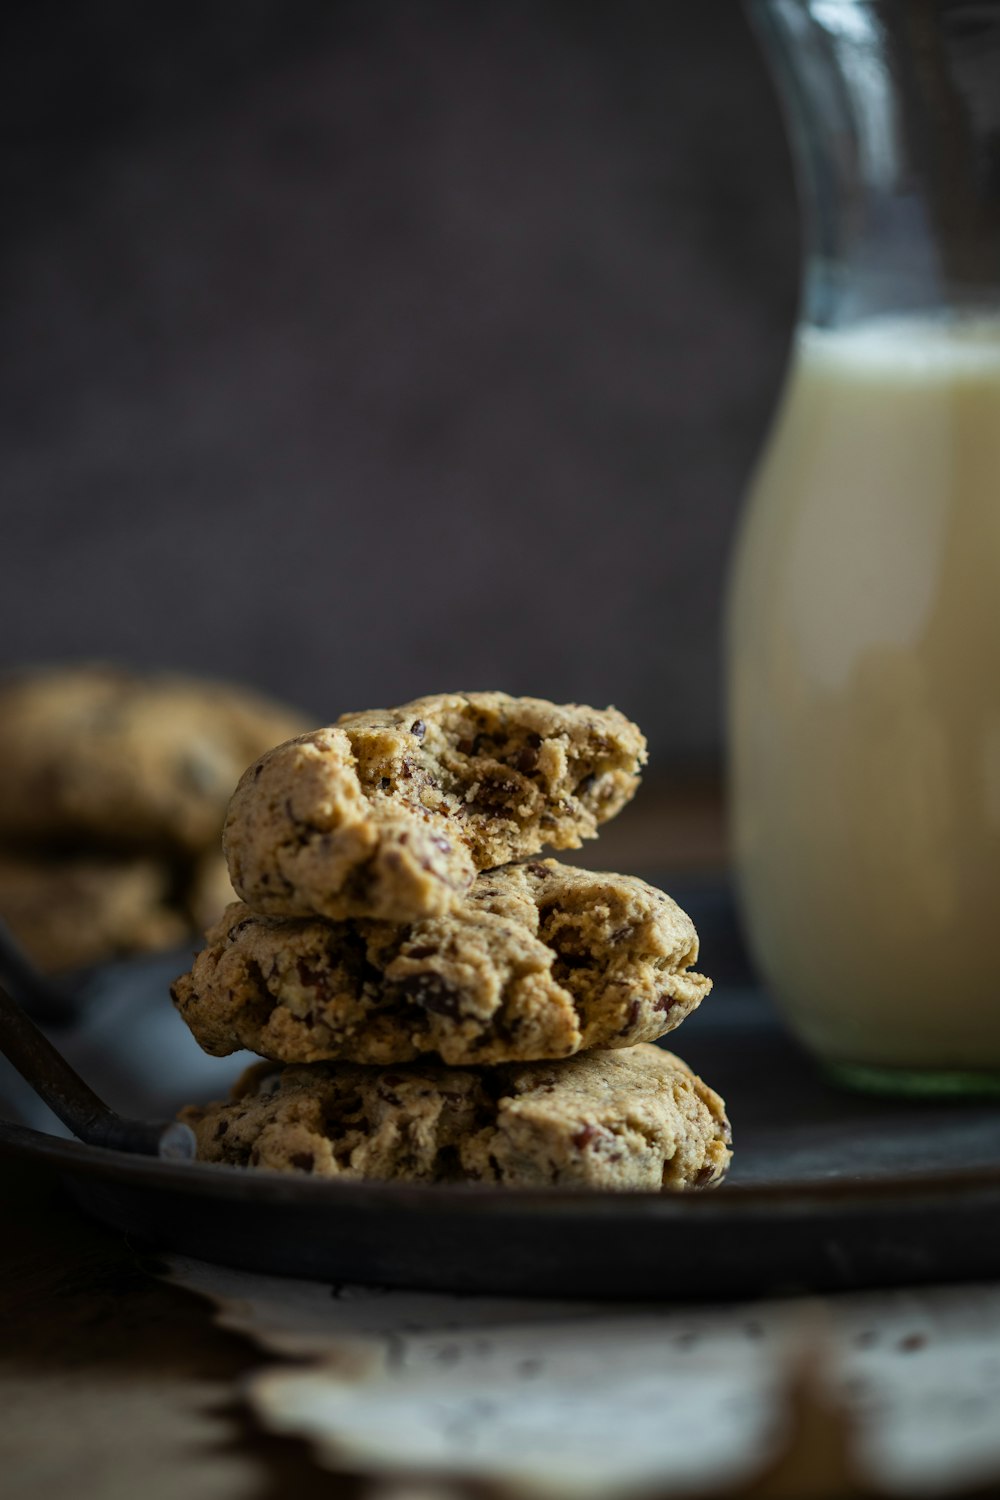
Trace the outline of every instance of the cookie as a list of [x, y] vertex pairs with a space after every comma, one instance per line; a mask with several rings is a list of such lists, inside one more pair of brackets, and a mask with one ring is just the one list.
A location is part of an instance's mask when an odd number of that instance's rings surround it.
[[179, 1117], [195, 1129], [200, 1160], [353, 1180], [372, 1179], [423, 1182], [483, 1182], [515, 1187], [564, 1187], [660, 1191], [705, 1188], [719, 1183], [729, 1165], [731, 1136], [723, 1101], [676, 1056], [646, 1044], [622, 1051], [593, 1051], [556, 1065], [541, 1063], [475, 1070], [412, 1065], [386, 1071], [339, 1063], [284, 1067], [256, 1064], [238, 1083], [230, 1102], [184, 1109]]
[[663, 893], [635, 878], [592, 873], [547, 860], [479, 875], [467, 900], [449, 913], [412, 924], [267, 918], [235, 903], [211, 932], [192, 969], [172, 986], [174, 1001], [202, 1048], [216, 1056], [247, 1048], [275, 1060], [304, 1063], [335, 1059], [370, 1064], [400, 1063], [431, 1054], [454, 1066], [561, 1058], [588, 1047], [622, 1048], [657, 1038], [681, 1023], [711, 989], [710, 980], [690, 970], [698, 955], [698, 939], [690, 919]]
[[5, 853], [0, 856], [0, 915], [23, 951], [46, 974], [85, 967], [118, 957], [180, 946], [189, 933], [189, 922], [173, 904], [172, 873], [156, 861], [83, 858], [52, 861]]
[[647, 753], [641, 732], [620, 713], [490, 692], [423, 697], [396, 709], [343, 716], [336, 725], [304, 735], [265, 754], [241, 779], [227, 814], [224, 843], [234, 888], [258, 912], [276, 916], [373, 917], [398, 923], [445, 913], [470, 888], [476, 872], [535, 854], [545, 845], [558, 849], [578, 846], [632, 797]]
[[67, 847], [81, 843], [106, 849], [196, 853], [218, 843], [227, 802], [242, 771], [260, 752], [306, 727], [298, 715], [239, 688], [171, 675], [143, 675], [108, 666], [87, 665], [25, 672], [0, 683], [0, 841]]

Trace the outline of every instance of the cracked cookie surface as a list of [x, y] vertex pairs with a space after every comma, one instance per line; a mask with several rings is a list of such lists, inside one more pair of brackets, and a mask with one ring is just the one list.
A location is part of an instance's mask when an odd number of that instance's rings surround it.
[[676, 1056], [645, 1043], [625, 1051], [592, 1051], [556, 1065], [542, 1063], [476, 1070], [414, 1065], [388, 1070], [340, 1064], [297, 1066], [256, 1065], [239, 1081], [229, 1102], [184, 1109], [179, 1116], [195, 1129], [199, 1160], [352, 1180], [471, 1181], [518, 1187], [569, 1187], [620, 1190], [679, 1191], [711, 1187], [723, 1178], [731, 1157], [731, 1136], [723, 1101]]
[[238, 687], [170, 674], [143, 674], [98, 664], [25, 671], [0, 681], [0, 836], [4, 841], [63, 847], [83, 843], [93, 848], [148, 851], [155, 848], [194, 854], [218, 842], [227, 803], [238, 777], [255, 755], [305, 728], [301, 715]]
[[223, 841], [235, 890], [255, 911], [278, 916], [370, 917], [403, 922], [447, 912], [470, 888], [476, 872], [551, 848], [575, 848], [622, 808], [635, 791], [647, 751], [640, 730], [615, 709], [600, 710], [487, 692], [425, 697], [394, 709], [345, 715], [334, 725], [302, 736], [267, 753], [244, 774], [230, 804]]
[[468, 898], [449, 913], [410, 924], [268, 918], [235, 903], [207, 937], [207, 945], [171, 990], [176, 1004], [203, 1049], [220, 1056], [245, 1047], [274, 1060], [308, 1063], [329, 1058], [382, 1065], [433, 1055], [452, 1065], [562, 1058], [591, 1047], [625, 1048], [657, 1038], [680, 1024], [710, 991], [710, 980], [690, 970], [698, 955], [698, 938], [690, 919], [668, 896], [634, 877], [589, 872], [549, 860], [505, 867], [479, 875]]

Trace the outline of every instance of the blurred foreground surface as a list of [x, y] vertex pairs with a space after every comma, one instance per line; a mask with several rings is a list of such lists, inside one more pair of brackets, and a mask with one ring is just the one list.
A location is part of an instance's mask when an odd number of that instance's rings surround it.
[[[143, 1249], [92, 1225], [67, 1205], [50, 1176], [4, 1161], [7, 1227], [0, 1249], [0, 1318], [6, 1333], [0, 1365], [6, 1492], [15, 1500], [131, 1500], [140, 1491], [152, 1500], [275, 1500], [293, 1490], [305, 1500], [321, 1494], [351, 1500], [362, 1490], [356, 1477], [319, 1468], [317, 1453], [296, 1438], [267, 1435], [242, 1400], [246, 1379], [270, 1357], [213, 1324], [208, 1306], [147, 1276]], [[887, 1489], [858, 1473], [859, 1414], [879, 1414], [879, 1381], [896, 1381], [897, 1402], [888, 1409], [906, 1465], [918, 1451], [929, 1420], [966, 1424], [961, 1474], [930, 1464], [919, 1487], [920, 1495], [991, 1493], [974, 1475], [988, 1472], [996, 1425], [996, 1362], [989, 1345], [997, 1291], [973, 1288], [952, 1294], [898, 1292], [861, 1299], [826, 1299], [827, 1314], [797, 1303], [793, 1321], [803, 1360], [787, 1366], [787, 1423], [764, 1471], [716, 1492], [736, 1496], [909, 1494], [918, 1490], [899, 1483]], [[719, 800], [706, 791], [702, 799], [660, 800], [630, 837], [623, 817], [613, 858], [619, 867], [652, 872], [643, 851], [677, 851], [680, 828], [688, 850], [672, 888], [691, 891], [693, 911], [721, 854]], [[272, 1366], [253, 1386], [258, 1419], [320, 1440], [316, 1413], [340, 1421], [306, 1368]], [[735, 1318], [679, 1313], [664, 1372], [683, 1359], [706, 1380], [716, 1344], [734, 1339], [749, 1359], [772, 1303]], [[803, 1060], [801, 1106], [813, 1119], [807, 1154], [836, 1127], [837, 1097], [821, 1088]], [[832, 1321], [842, 1316], [853, 1384], [834, 1402], [817, 1366], [830, 1354]], [[739, 944], [730, 936], [724, 946], [706, 940], [704, 965], [730, 985], [739, 983]], [[893, 1104], [858, 1100], [853, 1107], [871, 1117], [865, 1139], [883, 1135]], [[689, 1022], [691, 1061], [707, 1070], [709, 1029]], [[748, 1132], [766, 1130], [766, 1086], [755, 1114], [741, 1110]], [[738, 1063], [744, 1082], [755, 1066], [753, 1027]], [[254, 1303], [243, 1297], [237, 1323], [253, 1334]], [[306, 1305], [287, 1281], [278, 1293], [300, 1312]], [[960, 1111], [947, 1111], [952, 1130], [961, 1133]], [[963, 1353], [966, 1334], [984, 1346]], [[378, 1315], [379, 1299], [368, 1294], [366, 1306]], [[441, 1499], [456, 1492], [423, 1488]], [[945, 1380], [940, 1359], [954, 1360]], [[194, 1270], [179, 1280], [198, 1285]]]

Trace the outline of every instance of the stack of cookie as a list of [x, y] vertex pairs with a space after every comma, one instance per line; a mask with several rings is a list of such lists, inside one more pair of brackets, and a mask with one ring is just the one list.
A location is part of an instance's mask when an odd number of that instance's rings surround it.
[[710, 981], [691, 970], [699, 949], [692, 922], [667, 896], [634, 877], [593, 873], [537, 857], [543, 847], [576, 847], [632, 798], [647, 753], [639, 730], [619, 713], [480, 692], [424, 698], [393, 710], [353, 715], [271, 750], [245, 773], [230, 804], [224, 842], [232, 883], [242, 898], [207, 935], [206, 946], [172, 990], [176, 1005], [204, 1050], [219, 1056], [247, 1047], [271, 1061], [249, 1069], [228, 1102], [184, 1110], [204, 1160], [337, 1176], [658, 1189], [712, 1186], [727, 1170], [730, 1136], [722, 1102], [678, 1058], [649, 1044], [678, 1025], [710, 991]]
[[214, 920], [234, 895], [217, 845], [234, 780], [252, 757], [304, 727], [297, 714], [237, 687], [168, 674], [141, 674], [108, 664], [27, 669], [0, 681], [0, 916], [33, 962], [48, 973], [75, 968], [123, 955], [179, 946], [192, 930]]

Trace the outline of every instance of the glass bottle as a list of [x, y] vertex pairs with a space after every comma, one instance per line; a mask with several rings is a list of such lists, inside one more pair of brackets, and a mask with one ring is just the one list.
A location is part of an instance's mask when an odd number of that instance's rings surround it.
[[1000, 1091], [1000, 0], [749, 0], [748, 9], [778, 85], [793, 151], [805, 224], [801, 309], [783, 396], [750, 492], [734, 561], [727, 623], [730, 793], [737, 880], [747, 930], [763, 977], [795, 1031], [838, 1077], [850, 1085], [902, 1092]]

